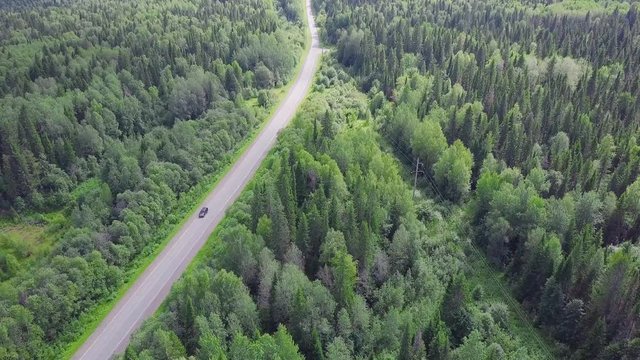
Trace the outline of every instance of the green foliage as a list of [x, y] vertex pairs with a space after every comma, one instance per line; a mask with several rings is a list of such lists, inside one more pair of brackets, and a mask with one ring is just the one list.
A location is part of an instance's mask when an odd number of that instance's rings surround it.
[[629, 5], [627, 2], [610, 1], [582, 0], [564, 0], [545, 6], [543, 11], [560, 14], [579, 15], [583, 15], [587, 13], [599, 13], [604, 12], [609, 13], [616, 11], [624, 12], [628, 11]]
[[[288, 81], [304, 42], [302, 1], [240, 1], [218, 4], [190, 0], [130, 2], [4, 1], [0, 15], [0, 136], [0, 216], [15, 218], [6, 227], [2, 219], [0, 242], [0, 333], [15, 326], [16, 315], [21, 317], [23, 332], [16, 336], [0, 336], [0, 358], [38, 359], [59, 357], [60, 349], [77, 336], [87, 320], [93, 320], [91, 311], [111, 298], [124, 281], [169, 233], [179, 218], [191, 209], [198, 195], [206, 191], [213, 175], [221, 170], [246, 137], [257, 128], [264, 111], [250, 105], [257, 101], [256, 68], [260, 63], [273, 77], [263, 85], [265, 94]], [[139, 358], [175, 358], [191, 354], [198, 345], [196, 317], [188, 315], [180, 330], [153, 329], [154, 349], [134, 354]], [[228, 255], [242, 257], [243, 261], [229, 270], [256, 286], [259, 249], [247, 248], [244, 242], [257, 237], [247, 230], [225, 236]], [[257, 308], [246, 307], [239, 296], [237, 314], [229, 322], [249, 332], [258, 328]], [[194, 313], [199, 305], [194, 301], [194, 310], [184, 304], [181, 315]], [[23, 306], [28, 316], [8, 310], [15, 306]], [[210, 336], [206, 343], [215, 354], [215, 340]], [[262, 106], [269, 107], [273, 101], [263, 94]], [[185, 344], [175, 339], [193, 334]], [[55, 221], [47, 221], [48, 214], [59, 214]]]
[[[214, 245], [213, 258], [180, 280], [163, 311], [145, 326], [128, 348], [126, 357], [269, 358], [542, 358], [542, 346], [514, 299], [506, 294], [495, 269], [462, 262], [471, 258], [460, 250], [469, 237], [486, 252], [531, 317], [566, 350], [555, 355], [576, 358], [638, 358], [638, 238], [640, 231], [638, 125], [639, 30], [636, 6], [610, 1], [496, 1], [401, 2], [314, 0], [324, 40], [336, 46], [335, 57], [344, 67], [324, 65], [313, 87], [317, 91], [267, 161], [250, 192], [244, 194]], [[147, 233], [163, 222], [187, 189], [218, 168], [221, 160], [257, 121], [241, 99], [258, 95], [258, 105], [268, 106], [270, 87], [284, 83], [293, 64], [303, 6], [292, 1], [211, 4], [190, 2], [94, 4], [90, 1], [67, 12], [65, 7], [0, 16], [6, 32], [0, 57], [0, 207], [22, 213], [73, 204], [70, 217], [73, 227], [54, 251], [51, 270], [38, 269], [26, 286], [26, 311], [15, 304], [20, 289], [3, 288], [0, 310], [0, 357], [52, 357], [42, 343], [63, 336], [63, 325], [119, 282], [118, 267], [126, 267], [152, 239]], [[393, 157], [380, 150], [380, 138], [375, 128], [412, 169], [417, 156], [426, 164], [418, 186], [453, 203], [438, 204], [420, 197], [417, 207]], [[64, 279], [94, 267], [98, 290], [79, 294]], [[96, 177], [105, 185], [75, 196], [79, 182]], [[467, 210], [468, 219], [455, 216], [458, 205]], [[14, 262], [6, 255], [1, 265], [10, 270]], [[370, 94], [371, 102], [356, 90], [355, 83]], [[469, 292], [478, 281], [488, 290]]]
[[[632, 325], [638, 322], [638, 313], [621, 309], [639, 304], [636, 292], [637, 271], [631, 274], [609, 262], [625, 253], [638, 253], [640, 221], [638, 217], [639, 134], [637, 100], [640, 69], [640, 54], [634, 41], [640, 33], [637, 5], [614, 1], [469, 1], [425, 2], [406, 0], [399, 2], [364, 2], [341, 0], [315, 0], [314, 4], [324, 26], [323, 39], [336, 47], [335, 57], [369, 94], [377, 128], [409, 170], [417, 172], [419, 194], [461, 203], [468, 216], [456, 230], [464, 240], [470, 236], [505, 276], [516, 298], [545, 331], [559, 343], [562, 350], [552, 355], [577, 359], [633, 357], [640, 332]], [[474, 356], [528, 358], [526, 348], [490, 341], [482, 331], [467, 339], [469, 351], [459, 349], [462, 359]], [[388, 267], [404, 268], [406, 260], [396, 248], [407, 249], [406, 241], [391, 242], [389, 258], [376, 256], [376, 279], [388, 280]], [[464, 315], [442, 314], [450, 330], [469, 329]], [[400, 307], [406, 303], [399, 291], [380, 291], [384, 303]], [[612, 296], [620, 306], [614, 316], [606, 296]], [[484, 332], [491, 328], [487, 315], [478, 315]], [[460, 343], [469, 332], [459, 332], [451, 340]], [[537, 338], [529, 327], [520, 338]], [[425, 345], [437, 340], [434, 332], [425, 338]], [[414, 169], [419, 157], [428, 167]], [[610, 271], [617, 272], [617, 281], [612, 280]], [[615, 289], [604, 286], [613, 282]], [[438, 350], [431, 357], [442, 356]]]
[[418, 125], [414, 131], [413, 136], [411, 139], [411, 146], [415, 155], [423, 160], [428, 170], [440, 159], [440, 157], [447, 147], [447, 142], [438, 122], [429, 120], [425, 120]]
[[269, 91], [265, 90], [259, 90], [257, 100], [259, 105], [265, 108], [270, 108], [273, 104], [273, 96]]
[[[481, 352], [495, 357], [516, 355], [515, 340], [505, 330], [512, 319], [500, 309], [487, 310], [469, 300], [465, 283], [459, 276], [464, 256], [451, 231], [439, 215], [424, 223], [419, 221], [409, 186], [403, 181], [398, 163], [381, 149], [378, 136], [369, 124], [348, 118], [359, 105], [360, 95], [347, 84], [337, 82], [332, 87], [314, 91], [291, 127], [284, 132], [251, 185], [230, 212], [217, 235], [208, 245], [212, 259], [204, 259], [190, 270], [175, 286], [162, 311], [137, 334], [129, 348], [132, 353], [144, 354], [147, 344], [134, 340], [153, 334], [155, 322], [175, 332], [190, 355], [214, 354], [231, 359], [272, 358], [273, 339], [283, 338], [281, 358], [347, 359], [356, 358], [448, 359], [455, 354], [466, 354], [482, 344]], [[330, 109], [320, 105], [328, 93], [344, 94]], [[331, 123], [332, 130], [313, 132], [317, 118], [322, 124]], [[256, 317], [257, 308], [258, 328], [241, 325]], [[226, 278], [227, 286], [215, 281], [211, 276]], [[431, 212], [438, 213], [433, 204], [427, 204]], [[283, 336], [284, 325], [291, 336]], [[330, 74], [325, 67], [320, 73]]]
[[486, 358], [487, 346], [483, 342], [481, 334], [477, 331], [472, 331], [467, 338], [465, 337], [463, 344], [452, 353], [452, 359], [469, 359], [473, 358], [482, 359]]
[[444, 151], [438, 160], [433, 166], [435, 180], [446, 198], [455, 202], [463, 200], [467, 195], [470, 189], [471, 172], [473, 164], [473, 158], [471, 153], [464, 145], [461, 141], [457, 140], [451, 146]]

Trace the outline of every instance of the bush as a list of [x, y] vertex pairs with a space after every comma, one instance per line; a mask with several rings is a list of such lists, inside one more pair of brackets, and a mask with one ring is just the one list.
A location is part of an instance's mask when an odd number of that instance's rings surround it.
[[492, 304], [489, 309], [489, 313], [490, 313], [494, 320], [501, 328], [506, 329], [508, 324], [509, 310], [507, 305], [501, 302], [497, 302]]
[[259, 105], [264, 108], [268, 108], [272, 106], [274, 102], [274, 100], [272, 94], [269, 90], [260, 90], [258, 94], [257, 100]]
[[254, 73], [255, 75], [256, 86], [259, 88], [268, 88], [273, 87], [275, 82], [275, 78], [273, 72], [263, 64], [261, 63], [256, 66]]
[[484, 290], [482, 286], [480, 285], [476, 285], [472, 291], [472, 297], [474, 301], [479, 301], [483, 299], [484, 295]]

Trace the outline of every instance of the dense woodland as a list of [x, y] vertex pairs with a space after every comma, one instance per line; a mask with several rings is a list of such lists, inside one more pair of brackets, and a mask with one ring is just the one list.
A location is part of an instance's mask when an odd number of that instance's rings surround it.
[[336, 58], [357, 78], [360, 86], [370, 94], [372, 111], [382, 134], [410, 167], [419, 159], [424, 165], [426, 190], [436, 198], [466, 212], [471, 227], [458, 229], [462, 235], [469, 234], [490, 260], [507, 275], [515, 295], [541, 329], [552, 335], [560, 347], [557, 356], [578, 359], [636, 359], [640, 357], [640, 179], [640, 130], [640, 28], [637, 3], [606, 12], [561, 13], [513, 4], [499, 7], [498, 1], [380, 1], [316, 0], [315, 6], [325, 40], [336, 46]]
[[302, 1], [241, 0], [228, 2], [187, 0], [164, 1], [154, 0], [137, 1], [104, 0], [98, 1], [3, 1], [0, 24], [0, 224], [46, 223], [46, 213], [57, 212], [63, 219], [45, 255], [38, 258], [30, 251], [22, 251], [19, 239], [10, 241], [0, 233], [0, 359], [55, 358], [83, 327], [79, 316], [111, 297], [151, 245], [161, 242], [199, 196], [197, 185], [205, 183], [229, 161], [231, 155], [264, 118], [274, 99], [274, 89], [289, 80], [305, 45]]
[[[310, 98], [210, 241], [204, 253], [175, 286], [162, 309], [137, 332], [122, 359], [544, 359], [640, 359], [640, 26], [637, 5], [614, 1], [314, 0], [313, 4], [324, 41], [335, 49], [319, 71]], [[273, 100], [270, 89], [288, 81], [303, 43], [301, 2], [244, 0], [238, 1], [42, 1], [13, 1], [0, 14], [0, 24], [10, 30], [0, 34], [0, 209], [13, 221], [59, 211], [67, 221], [49, 254], [26, 271], [23, 259], [15, 251], [0, 252], [0, 358], [55, 358], [58, 349], [73, 338], [80, 314], [112, 294], [148, 244], [160, 241], [152, 233], [177, 220], [180, 201], [191, 196], [190, 190], [220, 168]], [[487, 284], [507, 284], [498, 297]], [[410, 189], [417, 163], [419, 190]], [[490, 267], [478, 268], [478, 258], [490, 260]]]
[[513, 335], [508, 306], [503, 303], [486, 301], [481, 286], [470, 289], [464, 275], [465, 255], [455, 231], [460, 223], [442, 217], [440, 206], [427, 199], [413, 200], [411, 189], [402, 177], [402, 169], [396, 158], [381, 147], [381, 139], [373, 127], [366, 95], [358, 91], [348, 75], [332, 66], [325, 65], [321, 70], [312, 94], [246, 191], [232, 208], [205, 250], [205, 255], [174, 287], [162, 310], [143, 325], [121, 358], [126, 360], [191, 358], [198, 359], [423, 359], [542, 359], [541, 350], [527, 347], [523, 339]]

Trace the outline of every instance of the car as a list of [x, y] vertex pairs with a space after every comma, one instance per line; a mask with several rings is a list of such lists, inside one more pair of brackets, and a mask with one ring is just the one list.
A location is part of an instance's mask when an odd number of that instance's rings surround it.
[[198, 217], [200, 218], [204, 218], [208, 212], [208, 207], [203, 207], [200, 211]]

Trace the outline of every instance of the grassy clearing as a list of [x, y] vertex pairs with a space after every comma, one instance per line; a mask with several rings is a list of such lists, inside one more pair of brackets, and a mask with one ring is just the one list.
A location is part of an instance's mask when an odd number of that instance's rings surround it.
[[525, 347], [542, 358], [549, 358], [548, 353], [555, 354], [557, 349], [553, 340], [547, 336], [534, 326], [534, 320], [525, 312], [517, 301], [513, 296], [507, 283], [504, 274], [490, 266], [486, 261], [482, 255], [472, 251], [466, 251], [466, 261], [469, 271], [465, 274], [471, 286], [481, 285], [484, 290], [484, 302], [491, 303], [501, 302], [507, 305], [509, 309], [509, 333]]
[[42, 226], [25, 224], [16, 224], [0, 228], [0, 281], [6, 281], [14, 277], [29, 267], [29, 264], [48, 248], [44, 235], [46, 227]]
[[12, 254], [17, 258], [23, 260], [37, 254], [40, 247], [47, 241], [44, 237], [47, 227], [40, 225], [34, 225], [23, 223], [17, 223], [19, 224], [10, 225], [1, 228], [0, 239], [0, 248], [4, 252]]
[[[181, 197], [175, 217], [181, 220], [177, 223], [167, 223], [162, 226], [158, 233], [168, 233], [161, 242], [151, 244], [143, 250], [143, 254], [126, 274], [124, 283], [120, 290], [110, 298], [84, 314], [78, 320], [78, 330], [73, 338], [62, 339], [61, 344], [65, 344], [60, 358], [70, 359], [88, 338], [147, 268], [166, 246], [184, 224], [192, 213], [197, 210], [200, 204], [217, 185], [220, 180], [226, 175], [233, 165], [248, 148], [273, 116], [279, 105], [295, 82], [302, 69], [308, 55], [311, 43], [306, 17], [304, 23], [305, 46], [302, 51], [302, 55], [288, 84], [273, 91], [274, 103], [268, 111], [261, 108], [255, 99], [246, 100], [245, 104], [254, 110], [262, 119], [261, 123], [240, 145], [236, 151], [232, 151], [223, 161], [225, 165], [217, 173], [193, 188], [186, 194]], [[223, 220], [206, 242], [205, 249], [213, 239], [217, 238], [218, 230], [224, 222]], [[199, 254], [187, 269], [191, 269], [193, 264], [198, 262], [202, 258]]]
[[[69, 225], [69, 205], [48, 213], [28, 213], [10, 218], [4, 217], [0, 219], [0, 281], [6, 281], [36, 266], [49, 255], [56, 244], [56, 240], [63, 236]], [[98, 179], [89, 179], [76, 187], [71, 194], [72, 204], [79, 198], [90, 191], [100, 186], [102, 182]]]
[[68, 222], [62, 211], [43, 214], [36, 214], [23, 217], [19, 219], [2, 219], [0, 222], [0, 281], [7, 281], [24, 271], [26, 271], [40, 260], [50, 253], [56, 238], [61, 235]]
[[[68, 227], [69, 223], [68, 215], [69, 209], [66, 207], [56, 211], [47, 213], [32, 213], [18, 216], [14, 218], [0, 218], [0, 260], [9, 262], [13, 264], [5, 264], [5, 269], [0, 263], [0, 281], [5, 281], [24, 271], [28, 271], [50, 253], [56, 242]], [[89, 179], [76, 187], [70, 195], [74, 201], [93, 189], [98, 187], [103, 183], [98, 179]], [[13, 269], [8, 273], [7, 265], [12, 265]]]
[[88, 193], [92, 190], [99, 188], [102, 183], [101, 179], [93, 178], [85, 181], [80, 184], [71, 192], [71, 196], [73, 200], [76, 200]]
[[[517, 347], [524, 347], [541, 359], [547, 358], [554, 359], [558, 350], [553, 340], [534, 325], [535, 321], [527, 314], [513, 295], [506, 279], [506, 275], [489, 264], [484, 254], [474, 250], [471, 245], [462, 241], [456, 241], [465, 252], [465, 276], [467, 280], [467, 293], [471, 294], [474, 287], [480, 285], [485, 292], [482, 301], [486, 304], [503, 303], [509, 307], [508, 332], [515, 340]], [[460, 229], [466, 228], [464, 211], [456, 207], [437, 208], [444, 216], [446, 222], [435, 225], [440, 234], [460, 234]], [[410, 169], [405, 163], [399, 161], [404, 179], [410, 183], [414, 180]], [[431, 186], [423, 181], [418, 186], [423, 190]], [[387, 147], [388, 151], [395, 153]]]

